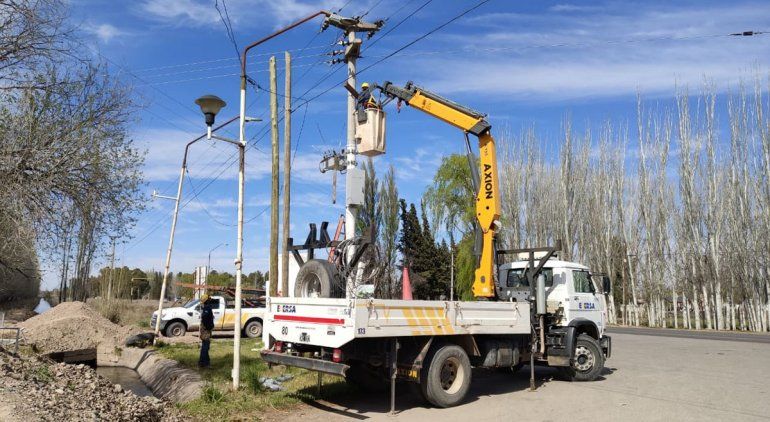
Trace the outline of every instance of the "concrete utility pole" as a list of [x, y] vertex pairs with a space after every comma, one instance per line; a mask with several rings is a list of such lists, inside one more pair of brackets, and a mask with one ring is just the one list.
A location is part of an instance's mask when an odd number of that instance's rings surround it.
[[[346, 136], [347, 140], [346, 157], [347, 164], [346, 183], [350, 183], [357, 166], [356, 157], [355, 131], [356, 125], [355, 108], [356, 100], [351, 93], [347, 93], [347, 129]], [[346, 60], [348, 71], [348, 84], [357, 90], [356, 79], [356, 62], [360, 48], [361, 40], [356, 40], [354, 30], [348, 33], [348, 45], [346, 49]], [[356, 221], [358, 209], [356, 204], [350, 204], [346, 200], [345, 239], [355, 238]]]
[[[347, 133], [346, 156], [346, 193], [345, 232], [345, 239], [350, 239], [356, 236], [356, 220], [358, 211], [357, 207], [361, 205], [356, 199], [356, 195], [350, 195], [354, 184], [358, 185], [363, 177], [357, 168], [356, 155], [357, 151], [355, 137], [356, 121], [355, 112], [356, 98], [348, 92], [347, 103]], [[348, 70], [347, 84], [356, 89], [356, 61], [359, 56], [362, 40], [356, 37], [356, 31], [366, 32], [370, 36], [380, 29], [382, 22], [372, 23], [363, 22], [356, 18], [347, 18], [336, 15], [328, 16], [325, 23], [339, 28], [347, 33], [347, 39], [345, 51], [345, 59]], [[354, 289], [356, 272], [347, 281], [346, 290], [346, 297], [350, 297]], [[355, 247], [351, 246], [348, 251], [348, 255], [352, 257], [355, 252]]]
[[284, 297], [290, 296], [289, 289], [289, 254], [287, 248], [290, 231], [290, 212], [291, 196], [290, 185], [291, 163], [292, 159], [291, 154], [291, 56], [289, 52], [285, 52], [285, 58], [284, 125], [284, 156], [283, 189], [282, 238], [281, 242], [282, 246], [281, 273], [281, 289]]
[[271, 125], [272, 163], [271, 182], [271, 208], [270, 231], [269, 276], [270, 282], [270, 296], [277, 296], [277, 285], [279, 281], [278, 274], [278, 252], [279, 198], [279, 143], [278, 120], [277, 88], [276, 69], [276, 61], [273, 55], [269, 60], [269, 78]]
[[112, 248], [110, 268], [110, 273], [108, 285], [107, 299], [110, 300], [112, 299], [112, 292], [113, 280], [114, 270], [115, 248], [115, 238], [112, 238]]

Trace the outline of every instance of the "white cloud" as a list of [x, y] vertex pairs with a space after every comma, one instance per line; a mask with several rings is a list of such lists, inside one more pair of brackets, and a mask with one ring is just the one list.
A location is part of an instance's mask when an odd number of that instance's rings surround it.
[[145, 0], [139, 4], [141, 11], [149, 17], [166, 23], [175, 25], [192, 24], [198, 26], [209, 25], [219, 22], [219, 16], [210, 1], [205, 2], [193, 0], [165, 0], [161, 1], [151, 0]]
[[89, 24], [85, 25], [84, 29], [85, 31], [94, 35], [102, 42], [106, 44], [113, 40], [115, 38], [126, 36], [131, 34], [129, 32], [120, 29], [111, 24], [107, 23], [100, 24]]
[[557, 4], [547, 9], [554, 12], [580, 12], [591, 11], [599, 9], [599, 8], [595, 6], [591, 6], [571, 4]]
[[[530, 15], [536, 25], [512, 25], [527, 20], [528, 15], [518, 14], [487, 15], [468, 19], [486, 30], [472, 37], [462, 34], [448, 34], [441, 39], [442, 53], [425, 55], [419, 60], [412, 59], [414, 78], [431, 79], [431, 88], [442, 93], [466, 93], [514, 102], [536, 102], [634, 95], [638, 90], [647, 95], [672, 94], [675, 83], [699, 87], [705, 77], [712, 79], [721, 91], [736, 85], [739, 79], [753, 78], [753, 72], [765, 73], [770, 67], [770, 44], [760, 37], [730, 37], [725, 34], [764, 27], [764, 16], [770, 13], [770, 5], [765, 3], [736, 5], [705, 5], [693, 8], [641, 4], [633, 9], [621, 8], [612, 3], [594, 13], [583, 14], [579, 20], [568, 14], [544, 14]], [[466, 54], [445, 54], [456, 51], [458, 44]]]
[[[344, 4], [343, 0], [310, 1], [292, 0], [231, 0], [225, 1], [233, 24], [253, 24], [256, 20], [273, 22], [273, 27], [280, 27], [323, 9], [330, 10], [335, 10]], [[191, 0], [145, 0], [140, 3], [140, 11], [151, 18], [169, 24], [177, 25], [186, 24], [198, 26], [202, 26], [220, 23], [220, 17], [215, 7], [215, 1]], [[356, 8], [350, 7], [344, 11], [352, 13], [362, 10], [371, 1], [357, 2]], [[224, 10], [222, 6], [223, 1], [220, 0], [220, 10]], [[270, 19], [265, 15], [269, 14]]]

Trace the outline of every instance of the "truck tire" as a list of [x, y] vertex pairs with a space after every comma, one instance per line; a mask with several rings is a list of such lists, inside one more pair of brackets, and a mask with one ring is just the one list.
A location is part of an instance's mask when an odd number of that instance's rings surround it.
[[246, 337], [251, 338], [257, 338], [261, 337], [263, 329], [263, 325], [261, 321], [255, 319], [247, 322], [246, 326], [244, 328], [244, 333]]
[[339, 275], [335, 265], [327, 261], [314, 259], [306, 262], [300, 269], [296, 278], [294, 292], [294, 297], [313, 298], [333, 298], [342, 297], [343, 293], [339, 279]]
[[468, 391], [471, 381], [471, 367], [469, 359], [464, 349], [456, 345], [446, 345], [439, 348], [425, 361], [429, 362], [421, 371], [420, 385], [423, 396], [427, 401], [435, 406], [443, 408], [451, 407], [461, 403]]
[[558, 369], [562, 376], [570, 381], [593, 381], [599, 376], [604, 366], [605, 359], [600, 346], [597, 340], [587, 334], [584, 333], [579, 335], [576, 342], [574, 359], [569, 367], [559, 367]]
[[180, 321], [173, 321], [166, 326], [164, 332], [164, 336], [169, 337], [180, 337], [186, 335], [186, 327], [184, 323]]

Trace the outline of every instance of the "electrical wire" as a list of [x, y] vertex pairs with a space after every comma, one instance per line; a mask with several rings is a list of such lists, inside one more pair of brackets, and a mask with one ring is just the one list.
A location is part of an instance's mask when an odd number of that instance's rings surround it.
[[[453, 22], [488, 2], [490, 0], [483, 0], [472, 7], [463, 11], [454, 17], [408, 43], [368, 66], [358, 72], [359, 74], [381, 63], [425, 38], [442, 29]], [[295, 111], [304, 105], [305, 106], [319, 97], [337, 86], [336, 83], [333, 87], [309, 99], [304, 100], [304, 102], [290, 111]], [[214, 178], [209, 180], [199, 191], [204, 190], [220, 177], [224, 170], [232, 164], [228, 161], [222, 170]], [[137, 241], [132, 247], [144, 240], [152, 233], [150, 232]], [[317, 86], [324, 80], [328, 78], [328, 75], [315, 84]], [[266, 130], [260, 137], [260, 141], [266, 136], [267, 132]], [[188, 204], [191, 200], [190, 198], [184, 205]], [[305, 93], [312, 91], [313, 87]], [[248, 145], [247, 150], [251, 147]], [[304, 93], [301, 97], [305, 95]], [[184, 207], [183, 205], [180, 209]], [[153, 229], [153, 231], [158, 229]]]
[[[231, 56], [224, 58], [205, 60], [177, 64], [146, 68], [135, 70], [133, 72], [143, 73], [144, 72], [151, 72], [168, 69], [206, 64], [216, 63], [226, 61], [237, 60]], [[251, 58], [274, 55], [282, 53], [285, 51], [293, 52], [317, 49], [327, 48], [335, 44], [330, 45], [322, 45], [292, 49], [263, 53], [259, 53], [251, 55]]]
[[[427, 32], [419, 36], [415, 39], [398, 48], [385, 56], [357, 71], [357, 76], [385, 61], [420, 41], [424, 39], [447, 26], [490, 1], [491, 0], [482, 0], [471, 7], [458, 14]], [[341, 85], [347, 82], [347, 77], [346, 79], [337, 84], [333, 85], [305, 101], [312, 101], [322, 96]], [[298, 107], [304, 105], [299, 103]]]
[[219, 7], [219, 0], [215, 0], [214, 6], [220, 17], [220, 19], [225, 27], [227, 35], [230, 41], [234, 48], [235, 54], [239, 64], [241, 63], [240, 50], [235, 39], [234, 32], [232, 28], [232, 25], [226, 3], [226, 0], [221, 0], [224, 11], [224, 16]]

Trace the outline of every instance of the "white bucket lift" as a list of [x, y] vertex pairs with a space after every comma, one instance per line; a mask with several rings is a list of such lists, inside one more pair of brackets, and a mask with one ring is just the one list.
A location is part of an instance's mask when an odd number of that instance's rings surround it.
[[372, 107], [365, 110], [366, 114], [366, 121], [363, 123], [357, 123], [355, 136], [357, 145], [357, 152], [362, 155], [373, 157], [385, 153], [385, 119], [386, 113], [380, 109]]

